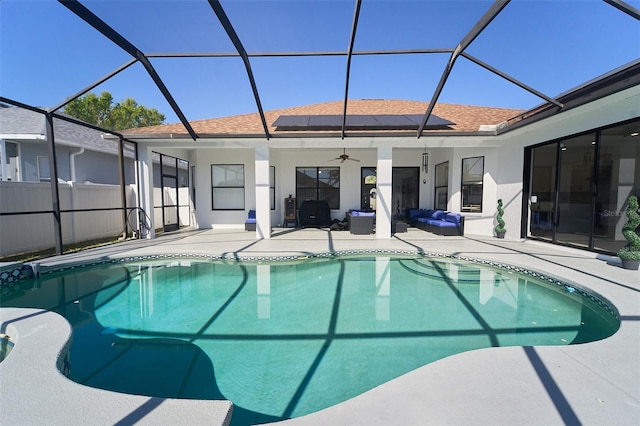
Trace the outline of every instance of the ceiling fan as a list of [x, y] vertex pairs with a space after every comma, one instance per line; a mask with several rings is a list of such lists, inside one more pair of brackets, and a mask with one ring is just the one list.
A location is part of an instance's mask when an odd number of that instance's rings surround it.
[[329, 160], [330, 161], [341, 160], [340, 163], [344, 163], [345, 160], [355, 161], [359, 162], [360, 160], [354, 158], [350, 158], [350, 156], [346, 154], [346, 150], [347, 149], [343, 148], [343, 154], [333, 159]]

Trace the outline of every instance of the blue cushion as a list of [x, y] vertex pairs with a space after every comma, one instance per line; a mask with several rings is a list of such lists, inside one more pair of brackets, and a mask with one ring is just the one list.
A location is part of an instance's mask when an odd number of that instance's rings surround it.
[[460, 219], [461, 215], [456, 213], [447, 213], [445, 216], [445, 221], [453, 223], [458, 224], [460, 223]]
[[431, 216], [432, 219], [436, 220], [440, 220], [444, 219], [446, 213], [444, 211], [440, 210], [435, 210]]
[[375, 212], [359, 212], [359, 216], [362, 217], [375, 217]]
[[429, 225], [440, 228], [449, 227], [456, 227], [459, 225], [456, 223], [450, 222], [442, 220], [434, 220], [432, 219], [427, 222]]
[[254, 218], [249, 218], [244, 222], [247, 223], [256, 223], [256, 219]]
[[408, 213], [409, 217], [414, 218], [416, 218], [420, 216], [421, 209], [408, 209]]
[[256, 217], [256, 211], [254, 210], [249, 210], [248, 214], [248, 218], [251, 219], [255, 219]]

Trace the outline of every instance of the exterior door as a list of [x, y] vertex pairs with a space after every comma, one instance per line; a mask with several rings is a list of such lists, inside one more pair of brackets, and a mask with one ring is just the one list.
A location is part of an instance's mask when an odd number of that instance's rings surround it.
[[376, 186], [377, 180], [376, 169], [373, 167], [361, 167], [361, 203], [360, 210], [376, 210], [377, 192]]
[[161, 155], [161, 172], [162, 178], [161, 182], [162, 204], [163, 232], [176, 231], [179, 227], [179, 214], [177, 158]]
[[[391, 207], [393, 216], [397, 218], [401, 218], [406, 208], [418, 208], [419, 204], [419, 167], [393, 167], [392, 172], [392, 201], [393, 205]], [[376, 178], [376, 169], [373, 167], [361, 167], [361, 209], [375, 211], [377, 207]]]
[[392, 208], [393, 214], [396, 219], [400, 219], [404, 217], [404, 212], [406, 209], [419, 207], [419, 179], [420, 169], [417, 167], [394, 167], [392, 171], [392, 196], [393, 204]]

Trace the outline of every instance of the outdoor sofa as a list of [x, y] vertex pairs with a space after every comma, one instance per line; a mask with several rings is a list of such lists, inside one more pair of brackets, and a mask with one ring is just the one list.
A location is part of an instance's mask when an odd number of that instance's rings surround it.
[[407, 209], [406, 214], [406, 218], [410, 224], [420, 229], [440, 235], [451, 236], [455, 235], [460, 236], [464, 235], [464, 217], [459, 213], [446, 212], [441, 210], [423, 209]]

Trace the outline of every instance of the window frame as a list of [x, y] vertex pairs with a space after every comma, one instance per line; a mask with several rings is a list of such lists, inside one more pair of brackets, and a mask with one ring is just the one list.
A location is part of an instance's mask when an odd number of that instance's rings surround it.
[[[246, 181], [245, 164], [211, 164], [210, 170], [211, 174], [211, 207], [212, 211], [240, 211], [245, 210], [245, 206], [246, 202], [245, 197], [246, 197], [245, 190]], [[229, 167], [231, 166], [238, 167], [242, 170], [242, 185], [215, 185], [213, 180], [214, 176], [214, 168], [216, 167], [220, 168]], [[216, 189], [224, 189], [241, 189], [242, 191], [241, 204], [236, 207], [228, 208], [230, 207], [220, 208], [216, 208], [215, 203], [215, 195]]]
[[[37, 168], [38, 180], [40, 182], [50, 182], [51, 180], [51, 173], [49, 165], [49, 161], [48, 156], [37, 156], [36, 159]], [[48, 177], [43, 177], [43, 173], [42, 172], [43, 170], [41, 166], [41, 160], [44, 160], [48, 173]]]
[[[447, 210], [449, 191], [448, 193], [449, 179], [449, 161], [445, 161], [435, 165], [434, 172], [434, 208], [436, 209]], [[446, 167], [446, 171], [444, 175], [445, 180], [444, 184], [438, 185], [438, 169], [441, 167]], [[439, 191], [437, 190], [444, 188], [445, 200], [444, 205], [444, 209], [439, 203]]]
[[[340, 210], [341, 186], [341, 178], [340, 167], [312, 166], [301, 166], [295, 168], [296, 181], [295, 184], [297, 207], [299, 208], [303, 201], [311, 198], [305, 197], [301, 197], [299, 191], [301, 190], [311, 190], [315, 191], [315, 196], [314, 201], [320, 201], [320, 195], [321, 191], [337, 191], [337, 205], [329, 205], [331, 210]], [[319, 177], [321, 170], [333, 171], [337, 171], [337, 187], [321, 189], [320, 184], [321, 181]], [[315, 169], [315, 187], [308, 186], [300, 187], [298, 177], [300, 175], [299, 170], [303, 169]]]
[[[483, 213], [484, 179], [484, 164], [485, 156], [476, 156], [472, 157], [462, 158], [461, 169], [461, 212], [474, 213]], [[482, 161], [481, 181], [480, 179], [479, 184], [477, 180], [469, 180], [465, 181], [465, 162], [468, 161], [479, 160], [480, 158]], [[465, 195], [467, 197], [474, 196], [474, 198], [479, 197], [479, 204], [465, 203]], [[476, 165], [472, 164], [470, 168], [470, 169]]]
[[271, 211], [277, 210], [276, 209], [276, 186], [275, 184], [276, 170], [275, 166], [269, 166], [269, 173], [270, 173], [269, 177], [270, 183], [269, 181], [270, 197], [270, 203]]

